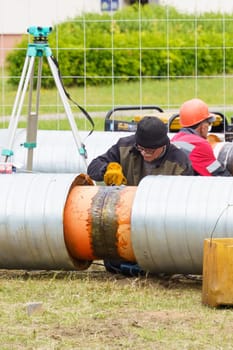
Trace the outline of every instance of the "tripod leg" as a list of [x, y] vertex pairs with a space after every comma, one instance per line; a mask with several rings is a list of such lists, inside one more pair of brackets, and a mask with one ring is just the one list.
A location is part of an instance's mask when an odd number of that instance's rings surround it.
[[[24, 66], [22, 72], [19, 84], [16, 96], [14, 103], [13, 109], [12, 111], [12, 115], [16, 115], [15, 114], [17, 107], [20, 96], [24, 81], [26, 74], [27, 69], [29, 62], [29, 58], [27, 55], [24, 63]], [[11, 124], [12, 120], [12, 118], [10, 121]]]
[[[69, 121], [74, 138], [76, 144], [81, 155], [82, 145], [82, 143], [78, 134], [78, 130], [72, 113], [71, 108], [69, 104], [65, 93], [59, 77], [57, 68], [55, 64], [50, 56], [46, 56], [56, 85], [62, 102], [67, 116]], [[84, 156], [82, 156], [83, 161], [85, 166], [85, 169], [87, 169], [87, 164], [86, 160]]]
[[[7, 149], [3, 149], [2, 151], [2, 155], [5, 156], [5, 161], [7, 161], [8, 157], [12, 155], [13, 154], [12, 150], [11, 150], [18, 122], [22, 108], [24, 99], [27, 89], [29, 82], [30, 77], [34, 67], [34, 63], [35, 57], [30, 57], [30, 61], [27, 55], [25, 62], [23, 70], [24, 75], [22, 74], [14, 105], [13, 110], [8, 128], [8, 142]], [[27, 67], [28, 66], [28, 70], [26, 73]]]
[[28, 171], [32, 171], [33, 163], [33, 150], [36, 146], [37, 135], [38, 121], [39, 104], [40, 96], [41, 81], [42, 71], [43, 56], [41, 56], [40, 58], [39, 56], [38, 69], [37, 81], [36, 94], [36, 101], [35, 112], [32, 112], [32, 96], [33, 88], [34, 68], [31, 74], [30, 81], [29, 96], [28, 115], [27, 132], [26, 143], [23, 145], [28, 148], [27, 159], [27, 169]]

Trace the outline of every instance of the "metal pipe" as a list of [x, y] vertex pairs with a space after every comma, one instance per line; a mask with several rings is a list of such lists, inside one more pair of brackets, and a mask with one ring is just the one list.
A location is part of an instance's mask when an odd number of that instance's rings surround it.
[[[84, 259], [97, 259], [101, 258], [122, 259], [138, 262], [142, 269], [155, 273], [165, 272], [170, 273], [202, 273], [203, 247], [204, 238], [232, 237], [233, 229], [231, 222], [233, 207], [233, 179], [217, 177], [163, 176], [148, 176], [141, 181], [138, 187], [126, 187], [74, 188], [70, 194], [66, 204], [64, 219], [66, 242], [73, 257]], [[127, 248], [124, 255], [119, 251], [118, 232], [124, 214], [127, 219], [127, 229], [124, 233], [124, 222], [122, 231], [124, 235], [122, 240]], [[121, 208], [121, 213], [117, 220], [116, 208]], [[123, 193], [125, 190], [125, 201], [119, 201]]]
[[92, 180], [88, 181], [86, 175], [62, 174], [12, 174], [10, 175], [1, 175], [0, 186], [0, 268], [16, 269], [64, 269], [66, 270], [85, 269], [89, 266], [91, 262], [87, 260], [82, 261], [71, 257], [65, 245], [63, 229], [63, 214], [65, 202], [70, 190], [75, 186], [89, 183], [93, 185]]
[[148, 176], [141, 181], [137, 189], [132, 209], [131, 224], [131, 234], [133, 249], [136, 259], [139, 264], [144, 270], [157, 273], [161, 272], [174, 273], [187, 273], [202, 274], [203, 247], [203, 242], [205, 238], [233, 237], [233, 227], [232, 223], [233, 205], [233, 179], [229, 177], [224, 178], [220, 177], [178, 176]]
[[130, 228], [131, 224], [131, 210], [134, 197], [136, 191], [136, 187], [115, 186], [113, 187], [102, 186], [98, 187], [79, 187], [75, 186], [71, 191], [67, 199], [64, 211], [64, 234], [67, 247], [71, 255], [75, 258], [86, 260], [90, 260], [107, 258], [116, 259], [123, 259], [135, 262], [135, 258], [132, 247]]
[[[86, 173], [86, 167], [80, 154], [73, 137], [72, 132], [68, 130], [64, 131], [54, 130], [38, 130], [37, 135], [37, 146], [33, 151], [33, 172], [54, 173]], [[133, 133], [119, 132], [106, 132], [96, 131], [88, 136], [88, 132], [84, 131], [79, 131], [80, 137], [85, 145], [87, 152], [87, 163], [89, 164], [92, 159], [103, 153], [111, 146], [118, 141], [119, 138]], [[27, 151], [23, 146], [26, 139], [26, 129], [17, 129], [12, 148], [14, 152], [11, 161], [22, 166], [22, 168], [17, 170], [19, 172], [24, 172], [27, 167]], [[0, 129], [0, 151], [7, 141], [8, 134], [6, 129]]]
[[[80, 156], [79, 151], [76, 145], [71, 131], [67, 130], [38, 130], [37, 135], [37, 147], [33, 149], [33, 172], [54, 173], [86, 173], [86, 168], [83, 163], [83, 156]], [[87, 152], [87, 165], [96, 157], [105, 152], [114, 144], [118, 141], [120, 137], [124, 137], [133, 134], [130, 132], [118, 132], [94, 131], [90, 136], [88, 131], [79, 131], [80, 138], [85, 145]], [[25, 172], [27, 168], [27, 149], [23, 148], [26, 138], [26, 129], [17, 129], [12, 148], [14, 152], [11, 161], [22, 166], [22, 168], [17, 170], [19, 172]], [[7, 140], [7, 129], [0, 129], [0, 152]]]
[[232, 177], [164, 176], [148, 176], [141, 181], [138, 187], [130, 186], [94, 186], [88, 175], [60, 174], [17, 174], [1, 175], [0, 188], [0, 268], [55, 269], [88, 269], [93, 259], [122, 259], [138, 263], [143, 270], [155, 273], [202, 273], [203, 247], [204, 239], [233, 237], [232, 215], [233, 211], [233, 181]]

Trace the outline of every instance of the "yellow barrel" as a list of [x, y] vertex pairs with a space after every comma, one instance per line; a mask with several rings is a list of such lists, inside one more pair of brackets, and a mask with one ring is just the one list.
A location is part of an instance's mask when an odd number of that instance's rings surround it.
[[202, 298], [202, 303], [210, 306], [214, 307], [222, 305], [233, 305], [233, 238], [217, 238], [215, 239], [205, 239], [204, 242], [203, 270]]

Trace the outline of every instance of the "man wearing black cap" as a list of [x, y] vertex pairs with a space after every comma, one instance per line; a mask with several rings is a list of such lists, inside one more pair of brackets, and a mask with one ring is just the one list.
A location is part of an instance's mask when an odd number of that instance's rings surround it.
[[136, 134], [121, 138], [105, 153], [92, 160], [88, 167], [87, 172], [90, 177], [96, 181], [103, 181], [108, 185], [118, 185], [125, 184], [133, 186], [137, 186], [142, 178], [148, 175], [193, 175], [193, 170], [188, 157], [184, 151], [171, 144], [167, 132], [167, 127], [158, 117], [144, 117], [138, 124]]

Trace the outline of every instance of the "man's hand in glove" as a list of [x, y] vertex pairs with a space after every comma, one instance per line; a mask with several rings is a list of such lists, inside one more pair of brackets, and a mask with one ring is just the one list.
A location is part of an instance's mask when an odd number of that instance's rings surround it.
[[126, 185], [127, 183], [127, 181], [123, 173], [122, 168], [120, 164], [116, 162], [112, 162], [108, 164], [106, 171], [104, 175], [104, 181], [106, 185], [116, 185], [118, 186], [123, 184]]

